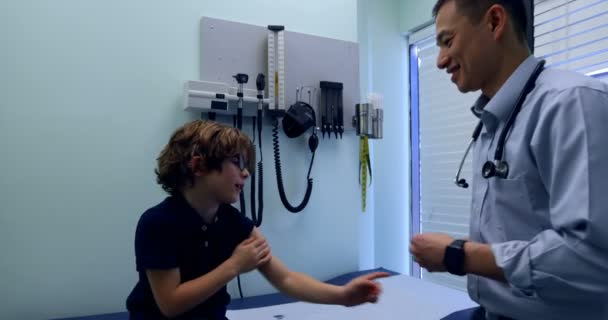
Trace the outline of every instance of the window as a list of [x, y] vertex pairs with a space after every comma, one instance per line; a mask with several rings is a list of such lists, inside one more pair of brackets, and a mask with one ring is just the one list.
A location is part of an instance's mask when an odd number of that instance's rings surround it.
[[[436, 65], [439, 49], [436, 45], [434, 24], [410, 34], [410, 64], [412, 140], [412, 190], [413, 234], [421, 232], [435, 232], [446, 233], [457, 238], [468, 237], [471, 194], [470, 189], [463, 189], [456, 186], [453, 181], [458, 167], [477, 121], [469, 110], [480, 93], [461, 94], [450, 80], [445, 70], [439, 70]], [[431, 273], [415, 268], [413, 273], [425, 279], [452, 287], [464, 290], [466, 286], [466, 278], [453, 276], [446, 273]], [[471, 178], [471, 160], [466, 161], [462, 174], [467, 178]]]
[[608, 72], [602, 74], [597, 76], [597, 78], [607, 83], [608, 83]]
[[595, 75], [608, 72], [608, 1], [604, 0], [535, 0], [534, 18], [535, 50], [535, 55], [547, 61], [547, 67], [553, 67], [575, 71], [590, 75]]

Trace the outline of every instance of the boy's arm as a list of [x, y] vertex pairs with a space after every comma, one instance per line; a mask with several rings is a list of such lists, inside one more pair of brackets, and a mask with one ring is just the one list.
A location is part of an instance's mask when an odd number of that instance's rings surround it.
[[145, 270], [156, 302], [163, 315], [170, 318], [181, 314], [193, 308], [209, 298], [240, 273], [247, 272], [261, 265], [267, 263], [271, 256], [269, 247], [263, 239], [248, 238], [238, 245], [229, 259], [210, 272], [192, 280], [182, 283], [179, 268], [167, 270]]
[[265, 276], [272, 285], [282, 292], [296, 299], [313, 303], [336, 304], [343, 304], [344, 298], [344, 288], [324, 283], [304, 274], [288, 270], [286, 266], [274, 255], [269, 262], [257, 269]]
[[[258, 269], [278, 290], [296, 299], [312, 303], [331, 304], [338, 304], [348, 306], [356, 305], [367, 302], [375, 302], [380, 292], [380, 285], [372, 280], [389, 275], [386, 273], [373, 273], [359, 277], [353, 280], [345, 286], [338, 286], [332, 285], [322, 282], [302, 273], [291, 271], [275, 256], [272, 256], [268, 262], [259, 266]], [[256, 239], [265, 239], [260, 231], [256, 228], [252, 232], [252, 237]]]

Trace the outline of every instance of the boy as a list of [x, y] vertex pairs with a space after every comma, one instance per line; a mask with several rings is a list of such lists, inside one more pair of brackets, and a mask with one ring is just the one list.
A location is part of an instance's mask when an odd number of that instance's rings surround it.
[[216, 123], [198, 120], [187, 123], [174, 133], [158, 158], [157, 181], [170, 196], [144, 213], [138, 223], [135, 240], [136, 266], [140, 279], [126, 301], [131, 319], [226, 319], [225, 314], [230, 298], [226, 290], [226, 284], [238, 275], [257, 268], [279, 290], [297, 299], [314, 303], [337, 304], [352, 306], [368, 302], [376, 302], [380, 291], [380, 285], [374, 279], [387, 276], [387, 273], [373, 273], [356, 278], [344, 286], [332, 286], [313, 279], [303, 274], [290, 271], [272, 254], [269, 246], [260, 232], [252, 222], [229, 204], [236, 202], [255, 161], [250, 140], [239, 130]]

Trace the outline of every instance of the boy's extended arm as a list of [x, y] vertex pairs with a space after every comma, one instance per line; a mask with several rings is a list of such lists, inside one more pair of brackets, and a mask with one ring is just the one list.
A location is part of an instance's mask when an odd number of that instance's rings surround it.
[[313, 303], [334, 304], [344, 304], [345, 297], [344, 287], [336, 286], [324, 283], [302, 273], [290, 271], [279, 259], [273, 256], [269, 262], [264, 265], [259, 267], [260, 272], [272, 283], [272, 285], [282, 292], [296, 299]]
[[[259, 266], [258, 269], [274, 286], [282, 292], [296, 299], [308, 302], [324, 304], [338, 304], [348, 306], [352, 306], [367, 302], [375, 302], [380, 292], [380, 286], [372, 280], [378, 278], [388, 276], [388, 274], [379, 272], [361, 276], [353, 280], [345, 286], [336, 286], [322, 282], [302, 273], [291, 271], [276, 257], [272, 256], [268, 262]], [[252, 237], [258, 239], [264, 239], [262, 233], [255, 227], [252, 233]]]

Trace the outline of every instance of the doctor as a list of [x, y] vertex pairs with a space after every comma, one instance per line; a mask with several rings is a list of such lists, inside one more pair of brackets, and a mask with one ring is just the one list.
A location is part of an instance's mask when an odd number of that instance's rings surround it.
[[[469, 239], [455, 239], [443, 234], [417, 234], [411, 241], [410, 250], [416, 262], [430, 272], [448, 272], [458, 275], [468, 275], [468, 293], [481, 307], [466, 312], [469, 319], [608, 319], [608, 85], [576, 73], [543, 67], [542, 62], [531, 55], [526, 42], [526, 18], [522, 0], [438, 0], [433, 10], [436, 24], [437, 43], [440, 49], [437, 65], [449, 73], [452, 81], [461, 92], [481, 90], [481, 95], [472, 109], [480, 121], [473, 146], [472, 208]], [[448, 319], [463, 319], [462, 314], [451, 315]], [[468, 184], [458, 177], [456, 183], [463, 187]]]

